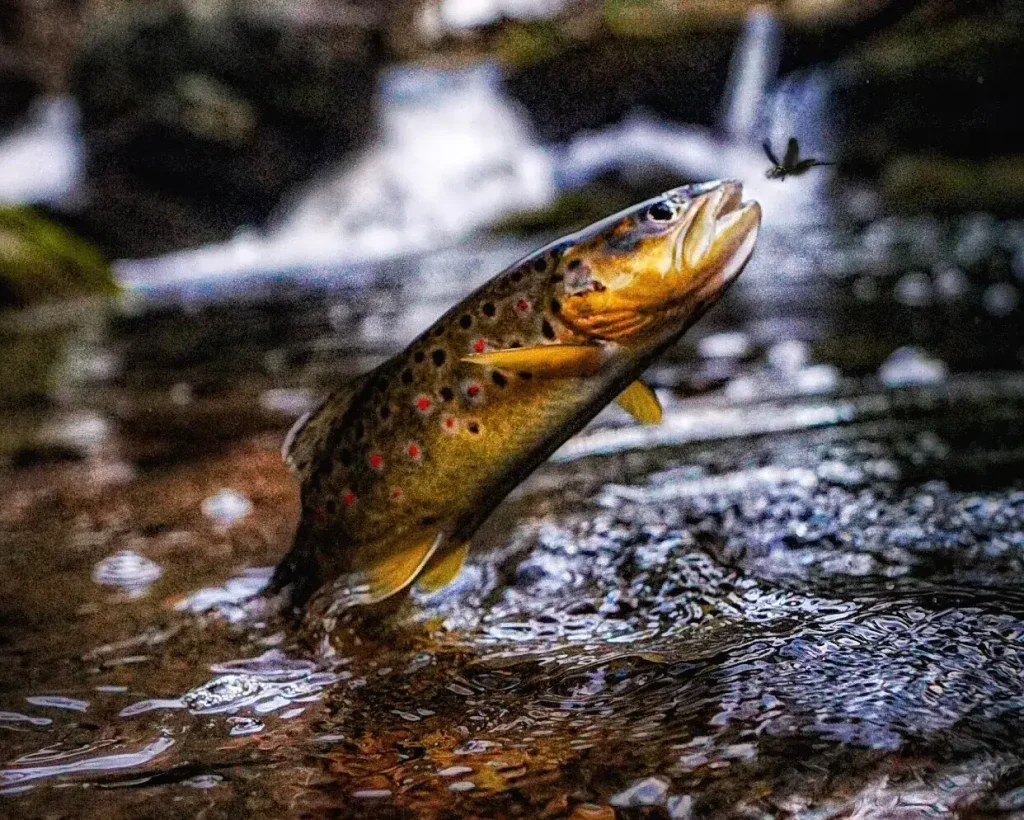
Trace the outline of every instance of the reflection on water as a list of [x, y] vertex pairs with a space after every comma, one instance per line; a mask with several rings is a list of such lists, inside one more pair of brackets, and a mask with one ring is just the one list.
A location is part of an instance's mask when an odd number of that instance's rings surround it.
[[[1019, 309], [1002, 316], [983, 295], [996, 283], [1018, 290], [1013, 264], [1023, 233], [1008, 223], [954, 223], [952, 232], [924, 223], [872, 223], [866, 230], [768, 229], [759, 262], [698, 331], [650, 374], [667, 409], [663, 426], [640, 429], [611, 408], [518, 490], [483, 533], [457, 584], [391, 614], [288, 625], [257, 598], [295, 526], [296, 490], [277, 453], [283, 430], [325, 384], [377, 361], [518, 248], [501, 241], [413, 261], [362, 291], [330, 278], [300, 289], [285, 280], [233, 301], [199, 301], [166, 290], [116, 316], [89, 350], [109, 364], [42, 405], [29, 404], [2, 480], [0, 772], [6, 811], [30, 818], [71, 804], [79, 816], [132, 816], [165, 797], [184, 815], [225, 812], [242, 800], [254, 816], [342, 813], [593, 816], [651, 806], [671, 816], [883, 816], [895, 804], [950, 817], [964, 805], [1011, 805], [1022, 769], [1024, 505]], [[39, 414], [95, 419], [105, 432], [84, 445], [39, 443]], [[475, 259], [457, 284], [438, 273]], [[952, 234], [944, 249], [927, 243]]]

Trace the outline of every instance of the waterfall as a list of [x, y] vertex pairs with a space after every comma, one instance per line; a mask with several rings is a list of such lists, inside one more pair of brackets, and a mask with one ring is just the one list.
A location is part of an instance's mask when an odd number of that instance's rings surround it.
[[766, 7], [752, 9], [745, 21], [731, 60], [729, 74], [723, 100], [720, 127], [726, 138], [735, 142], [749, 143], [756, 137], [755, 128], [768, 87], [774, 82], [778, 68], [782, 38], [781, 26], [776, 16]]

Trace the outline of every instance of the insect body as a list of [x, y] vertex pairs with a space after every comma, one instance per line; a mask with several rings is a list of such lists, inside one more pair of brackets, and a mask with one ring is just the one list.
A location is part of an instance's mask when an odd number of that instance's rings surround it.
[[788, 176], [800, 176], [810, 169], [817, 166], [828, 166], [834, 163], [821, 161], [814, 158], [800, 159], [798, 140], [792, 137], [788, 140], [786, 151], [781, 162], [776, 157], [768, 140], [763, 143], [764, 152], [773, 166], [766, 173], [766, 178], [784, 180]]

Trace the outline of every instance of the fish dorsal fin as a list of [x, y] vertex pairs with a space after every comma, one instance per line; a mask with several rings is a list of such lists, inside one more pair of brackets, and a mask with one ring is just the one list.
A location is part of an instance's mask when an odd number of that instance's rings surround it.
[[455, 547], [436, 554], [429, 562], [416, 580], [416, 586], [429, 593], [436, 592], [449, 584], [459, 573], [466, 559], [469, 549], [468, 544], [463, 543]]
[[558, 378], [592, 376], [597, 373], [605, 357], [604, 349], [597, 345], [550, 344], [527, 347], [509, 348], [464, 356], [462, 361], [485, 367], [521, 372], [528, 372], [539, 378]]
[[639, 379], [628, 386], [616, 399], [617, 404], [637, 421], [642, 424], [658, 424], [662, 419], [663, 412], [659, 401], [652, 388]]
[[305, 414], [297, 420], [287, 434], [282, 445], [282, 456], [286, 464], [303, 480], [309, 475], [312, 466], [325, 447], [327, 437], [334, 423], [338, 421], [348, 408], [354, 395], [364, 383], [365, 377], [360, 376], [347, 383], [332, 393], [313, 410]]
[[426, 530], [416, 530], [393, 539], [387, 543], [387, 555], [383, 558], [374, 557], [360, 568], [361, 558], [358, 554], [354, 557], [354, 562], [358, 568], [345, 579], [353, 596], [353, 602], [361, 604], [373, 604], [394, 595], [409, 585], [425, 567], [442, 542], [444, 536], [436, 529]]

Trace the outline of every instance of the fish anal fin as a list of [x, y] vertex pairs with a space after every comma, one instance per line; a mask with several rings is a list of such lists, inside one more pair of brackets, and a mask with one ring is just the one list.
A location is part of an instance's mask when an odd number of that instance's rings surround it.
[[662, 408], [658, 399], [652, 388], [642, 381], [638, 380], [628, 386], [616, 399], [617, 404], [637, 421], [642, 424], [657, 424], [661, 422], [663, 414]]
[[421, 574], [416, 580], [416, 586], [430, 593], [438, 591], [453, 581], [459, 573], [466, 559], [469, 548], [468, 544], [463, 543], [436, 555], [430, 560]]
[[[351, 573], [346, 580], [356, 602], [362, 604], [376, 603], [401, 591], [411, 583], [429, 562], [442, 540], [442, 534], [436, 529], [428, 531], [414, 531], [388, 543], [386, 557], [375, 558]], [[357, 555], [355, 562], [357, 566], [361, 563]]]
[[498, 369], [530, 373], [539, 378], [560, 378], [592, 376], [598, 372], [605, 356], [605, 350], [599, 345], [573, 345], [551, 344], [497, 350], [465, 356], [462, 361], [476, 365]]
[[363, 384], [364, 378], [360, 377], [348, 383], [332, 393], [313, 410], [300, 417], [288, 432], [282, 445], [282, 456], [287, 465], [303, 480], [307, 478], [325, 446], [328, 435], [333, 426], [345, 412], [350, 404], [353, 396]]

